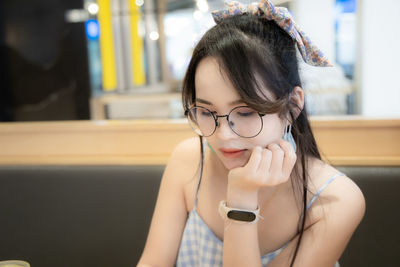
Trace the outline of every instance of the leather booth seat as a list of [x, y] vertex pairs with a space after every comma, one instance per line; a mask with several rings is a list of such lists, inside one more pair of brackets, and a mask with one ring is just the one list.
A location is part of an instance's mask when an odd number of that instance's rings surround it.
[[[28, 261], [32, 267], [84, 267], [135, 266], [143, 249], [156, 199], [164, 166], [4, 166], [0, 166], [0, 260], [18, 259]], [[338, 167], [359, 185], [366, 197], [367, 207], [366, 215], [353, 236], [340, 261], [341, 267], [400, 266], [400, 258], [396, 255], [400, 248], [400, 216], [397, 206], [400, 202], [400, 167]]]

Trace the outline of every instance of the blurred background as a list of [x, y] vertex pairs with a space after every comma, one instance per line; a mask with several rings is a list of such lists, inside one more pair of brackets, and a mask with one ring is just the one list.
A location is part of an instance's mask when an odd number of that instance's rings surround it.
[[[183, 114], [180, 96], [181, 82], [195, 45], [207, 29], [215, 25], [209, 12], [225, 7], [222, 0], [3, 0], [0, 5], [0, 121], [45, 121], [68, 120], [135, 119], [181, 118]], [[273, 4], [287, 7], [293, 15], [295, 20], [336, 66], [332, 68], [318, 68], [300, 64], [303, 86], [306, 93], [306, 104], [311, 115], [358, 115], [370, 117], [400, 117], [400, 84], [397, 78], [400, 73], [400, 53], [398, 46], [400, 35], [397, 18], [400, 7], [400, 0], [290, 0], [282, 1], [274, 0]], [[252, 2], [242, 0], [244, 4]]]

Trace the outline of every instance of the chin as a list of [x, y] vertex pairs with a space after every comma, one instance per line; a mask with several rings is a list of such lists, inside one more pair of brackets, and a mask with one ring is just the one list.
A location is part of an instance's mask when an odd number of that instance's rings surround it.
[[247, 164], [248, 160], [248, 156], [247, 158], [232, 159], [220, 158], [220, 159], [224, 166], [227, 170], [231, 170], [239, 167], [243, 167]]
[[242, 167], [246, 164], [233, 164], [229, 163], [229, 164], [224, 163], [225, 168], [229, 171], [236, 168]]

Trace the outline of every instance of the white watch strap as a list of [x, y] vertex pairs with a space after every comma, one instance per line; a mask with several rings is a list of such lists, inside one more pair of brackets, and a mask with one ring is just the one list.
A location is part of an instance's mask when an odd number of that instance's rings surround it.
[[258, 222], [259, 218], [263, 218], [259, 215], [260, 209], [259, 207], [255, 210], [248, 210], [235, 208], [227, 207], [226, 202], [224, 200], [220, 202], [219, 207], [219, 213], [221, 217], [225, 220], [230, 219], [234, 221], [253, 224]]

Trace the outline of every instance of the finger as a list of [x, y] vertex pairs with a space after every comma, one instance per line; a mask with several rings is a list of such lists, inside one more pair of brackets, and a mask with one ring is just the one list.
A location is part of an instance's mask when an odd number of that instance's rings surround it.
[[267, 179], [269, 176], [270, 169], [271, 165], [272, 157], [272, 151], [268, 149], [263, 149], [262, 152], [262, 156], [259, 168], [259, 172], [261, 176]]
[[246, 167], [249, 170], [253, 173], [255, 173], [258, 169], [259, 163], [260, 165], [261, 155], [261, 147], [257, 146], [253, 148], [251, 155], [247, 164]]
[[291, 173], [296, 162], [297, 156], [292, 145], [288, 142], [284, 140], [280, 139], [279, 144], [284, 152], [284, 156], [282, 170], [284, 178], [285, 177], [289, 177]]
[[282, 177], [282, 167], [284, 156], [284, 151], [280, 148], [278, 144], [274, 143], [268, 146], [268, 147], [272, 152], [272, 157], [270, 171], [271, 181], [276, 181], [274, 182], [279, 183]]

